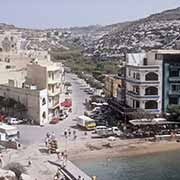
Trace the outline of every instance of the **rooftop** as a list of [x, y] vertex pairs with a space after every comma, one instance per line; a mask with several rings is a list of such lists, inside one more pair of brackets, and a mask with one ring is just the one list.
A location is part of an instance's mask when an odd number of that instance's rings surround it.
[[9, 125], [2, 123], [0, 123], [0, 129], [9, 130], [17, 130], [17, 128], [15, 126]]

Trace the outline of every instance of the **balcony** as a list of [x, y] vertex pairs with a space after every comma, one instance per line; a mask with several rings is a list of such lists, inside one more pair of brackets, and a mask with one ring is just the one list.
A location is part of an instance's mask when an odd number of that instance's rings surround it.
[[127, 95], [128, 94], [130, 96], [138, 98], [144, 98], [147, 99], [145, 98], [153, 99], [151, 98], [155, 99], [158, 99], [159, 97], [159, 95], [148, 95], [144, 94], [146, 95], [141, 95], [132, 91], [128, 91]]
[[180, 76], [175, 76], [177, 77], [169, 77], [169, 82], [180, 82]]
[[178, 91], [179, 90], [175, 91], [170, 90], [169, 93], [169, 95], [180, 95], [180, 90]]
[[48, 94], [48, 96], [55, 96], [61, 93], [60, 92], [59, 90], [51, 91], [49, 89]]
[[48, 79], [48, 84], [55, 84], [60, 82], [60, 79], [54, 78], [55, 79], [49, 78]]
[[49, 101], [48, 108], [50, 109], [54, 109], [58, 107], [59, 107], [59, 101], [55, 102], [51, 103], [53, 102], [50, 103]]

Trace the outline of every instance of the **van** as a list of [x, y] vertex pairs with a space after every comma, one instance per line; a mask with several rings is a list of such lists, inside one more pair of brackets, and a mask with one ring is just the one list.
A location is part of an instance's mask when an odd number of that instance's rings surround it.
[[94, 130], [96, 126], [96, 124], [95, 120], [88, 117], [84, 115], [80, 116], [77, 118], [77, 125], [81, 127], [86, 129], [87, 130]]
[[101, 131], [106, 130], [108, 128], [105, 126], [97, 126], [95, 130], [95, 133], [97, 133]]

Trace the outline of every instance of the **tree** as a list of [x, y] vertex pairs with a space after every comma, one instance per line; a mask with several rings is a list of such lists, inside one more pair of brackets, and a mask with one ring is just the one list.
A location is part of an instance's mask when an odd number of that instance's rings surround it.
[[13, 171], [15, 173], [17, 180], [20, 180], [21, 178], [21, 174], [22, 174], [26, 173], [26, 169], [24, 168], [25, 167], [20, 164], [21, 163], [14, 162], [13, 162], [9, 164], [5, 167], [5, 169]]
[[173, 121], [180, 121], [180, 105], [173, 105], [169, 107], [167, 112], [171, 115], [168, 116], [168, 120]]

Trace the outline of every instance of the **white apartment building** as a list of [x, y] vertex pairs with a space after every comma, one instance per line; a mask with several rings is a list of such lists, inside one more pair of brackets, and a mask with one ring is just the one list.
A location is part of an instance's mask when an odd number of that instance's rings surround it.
[[161, 61], [157, 61], [156, 62], [155, 57], [153, 57], [151, 53], [140, 53], [136, 54], [127, 54], [126, 61], [126, 104], [131, 107], [134, 108], [139, 109], [137, 108], [142, 109], [148, 112], [160, 113], [162, 109], [162, 77], [162, 70]]
[[50, 61], [39, 61], [35, 63], [28, 64], [27, 69], [27, 79], [26, 84], [32, 85], [36, 85], [37, 87], [37, 89], [43, 89], [43, 88], [48, 90], [48, 102], [49, 120], [50, 120], [54, 117], [58, 116], [59, 115], [60, 105], [60, 95], [62, 94], [64, 86], [64, 69], [62, 66], [62, 64], [57, 64]]

